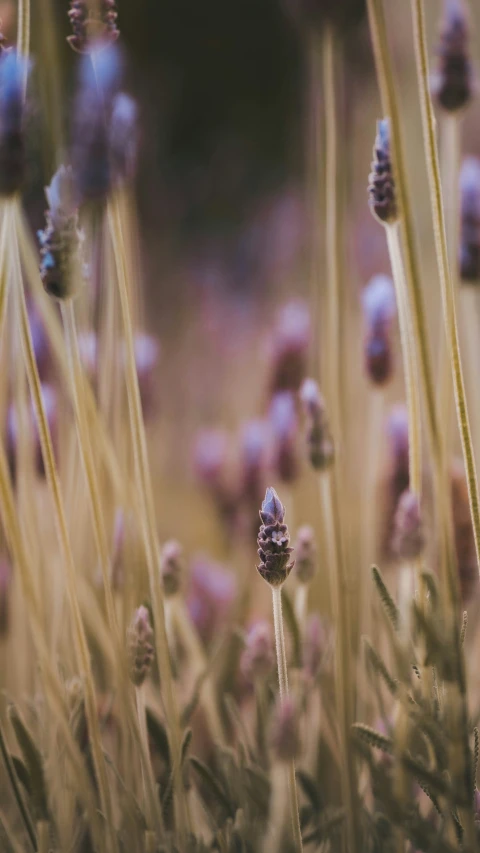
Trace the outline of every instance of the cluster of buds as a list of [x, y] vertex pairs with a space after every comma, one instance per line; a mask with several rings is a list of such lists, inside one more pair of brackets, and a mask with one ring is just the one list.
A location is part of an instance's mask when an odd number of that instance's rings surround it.
[[460, 278], [466, 282], [478, 282], [480, 278], [480, 159], [473, 157], [467, 157], [463, 163], [460, 175], [460, 215], [461, 219], [459, 256]]
[[260, 512], [261, 524], [257, 540], [260, 563], [257, 568], [262, 578], [272, 587], [279, 587], [283, 585], [295, 563], [290, 561], [293, 550], [290, 546], [290, 538], [287, 526], [284, 522], [285, 514], [285, 509], [274, 488], [268, 487]]
[[439, 43], [437, 48], [438, 66], [432, 80], [432, 92], [441, 107], [448, 112], [454, 112], [464, 107], [471, 98], [473, 89], [473, 75], [468, 46], [469, 36], [468, 22], [463, 0], [445, 0], [445, 12], [441, 27]]
[[269, 420], [273, 441], [273, 464], [276, 475], [285, 483], [292, 483], [299, 474], [299, 458], [297, 442], [298, 438], [298, 421], [296, 400], [294, 394], [289, 391], [278, 392], [272, 399], [269, 411]]
[[418, 496], [407, 488], [400, 497], [394, 519], [394, 529], [392, 543], [392, 550], [401, 558], [407, 560], [418, 558], [423, 552], [425, 545], [425, 540]]
[[46, 292], [62, 301], [72, 295], [75, 276], [75, 261], [79, 259], [79, 253], [82, 237], [78, 224], [78, 214], [75, 195], [72, 169], [61, 166], [53, 176], [50, 186], [45, 189], [45, 193], [49, 207], [46, 213], [46, 228], [37, 232], [40, 245], [40, 273]]
[[176, 540], [171, 540], [166, 542], [162, 549], [161, 558], [161, 574], [165, 596], [171, 597], [177, 594], [180, 589], [184, 572], [184, 567], [183, 550], [180, 544]]
[[297, 758], [300, 750], [300, 733], [299, 728], [298, 713], [295, 702], [292, 697], [288, 696], [278, 700], [275, 710], [272, 728], [271, 741], [274, 754], [276, 759], [281, 762], [289, 762]]
[[334, 445], [326, 412], [325, 403], [315, 380], [309, 378], [304, 381], [301, 388], [300, 395], [307, 422], [307, 439], [308, 453], [311, 465], [315, 470], [322, 471], [328, 468], [333, 463], [334, 455]]
[[365, 342], [365, 360], [367, 373], [373, 383], [377, 385], [383, 385], [391, 378], [393, 367], [392, 338], [392, 322], [396, 314], [396, 303], [394, 287], [390, 277], [383, 275], [375, 275], [363, 290], [362, 301], [366, 333]]
[[371, 167], [372, 171], [369, 176], [369, 184], [368, 188], [370, 208], [375, 217], [382, 223], [391, 224], [396, 221], [398, 214], [395, 184], [393, 174], [390, 147], [390, 127], [388, 119], [382, 119], [377, 122], [377, 133], [373, 151], [374, 155]]
[[100, 0], [97, 4], [97, 14], [93, 17], [91, 5], [87, 0], [71, 0], [68, 15], [72, 29], [72, 34], [66, 38], [72, 49], [79, 53], [85, 53], [89, 51], [92, 40], [100, 37], [107, 42], [115, 41], [119, 35], [117, 24], [117, 13], [115, 0]]
[[11, 196], [21, 189], [25, 174], [25, 154], [23, 128], [24, 104], [24, 78], [28, 68], [26, 59], [19, 57], [14, 50], [0, 52], [0, 196]]
[[244, 650], [241, 659], [241, 668], [244, 675], [251, 683], [269, 677], [275, 666], [275, 652], [271, 624], [265, 620], [260, 620], [253, 625], [249, 631], [246, 638]]
[[297, 535], [295, 543], [295, 553], [296, 557], [295, 568], [295, 575], [300, 583], [305, 584], [310, 583], [314, 576], [316, 571], [316, 551], [315, 536], [313, 528], [309, 525], [304, 525], [297, 531]]
[[296, 299], [285, 304], [279, 313], [272, 334], [272, 345], [269, 387], [271, 397], [280, 392], [297, 392], [307, 371], [308, 355], [311, 342], [311, 323], [308, 307], [304, 301]]
[[150, 671], [154, 655], [153, 638], [153, 631], [150, 622], [150, 615], [148, 609], [144, 606], [140, 606], [135, 612], [130, 625], [127, 638], [128, 646], [129, 668], [130, 678], [132, 682], [136, 687], [140, 687], [144, 682]]

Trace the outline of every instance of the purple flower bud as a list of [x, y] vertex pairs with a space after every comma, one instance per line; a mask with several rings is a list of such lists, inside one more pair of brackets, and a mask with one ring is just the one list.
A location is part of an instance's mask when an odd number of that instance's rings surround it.
[[313, 613], [309, 615], [307, 622], [303, 647], [303, 661], [304, 669], [309, 678], [314, 679], [318, 675], [327, 644], [327, 633], [322, 619], [318, 613]]
[[390, 441], [391, 455], [394, 470], [399, 473], [408, 477], [409, 451], [408, 418], [407, 410], [404, 404], [396, 404], [391, 410], [387, 423], [387, 434]]
[[297, 299], [289, 302], [283, 306], [276, 323], [273, 333], [272, 345], [270, 390], [272, 395], [284, 391], [298, 391], [307, 369], [309, 347], [311, 342], [311, 322], [308, 308], [305, 302]]
[[369, 176], [369, 184], [368, 188], [370, 208], [375, 217], [381, 222], [390, 224], [396, 221], [398, 215], [395, 185], [393, 174], [390, 150], [390, 127], [388, 119], [378, 120], [377, 127], [377, 134], [374, 146], [374, 158], [371, 166], [372, 170]]
[[310, 461], [313, 468], [317, 470], [324, 470], [332, 464], [334, 457], [334, 447], [323, 398], [314, 379], [305, 379], [300, 390], [300, 398], [304, 408], [307, 419], [307, 443]]
[[136, 687], [140, 687], [145, 680], [151, 668], [154, 655], [154, 650], [153, 643], [154, 637], [152, 628], [150, 622], [150, 615], [148, 609], [141, 605], [135, 612], [128, 633], [128, 647], [130, 670], [130, 679]]
[[75, 259], [80, 263], [79, 252], [83, 236], [79, 229], [72, 169], [61, 166], [54, 175], [50, 185], [45, 191], [49, 207], [46, 213], [46, 227], [38, 232], [41, 259], [40, 272], [45, 289], [50, 295], [58, 299], [65, 299], [72, 295], [75, 281]]
[[446, 111], [454, 112], [465, 106], [472, 96], [473, 84], [473, 75], [468, 43], [469, 39], [469, 25], [465, 7], [462, 0], [446, 0], [444, 7], [444, 15], [441, 27], [439, 43], [437, 48], [438, 66], [432, 78], [432, 92], [437, 99], [440, 106]]
[[106, 44], [117, 39], [119, 35], [119, 31], [117, 27], [117, 14], [115, 0], [100, 0], [96, 7], [92, 8], [87, 0], [71, 0], [68, 15], [72, 29], [72, 34], [66, 38], [72, 49], [79, 53], [87, 53], [95, 43], [92, 39], [101, 37], [102, 43]]
[[288, 762], [297, 758], [300, 751], [300, 734], [297, 708], [292, 697], [288, 696], [281, 700], [279, 699], [276, 707], [272, 727], [272, 745], [276, 759], [282, 762]]
[[161, 555], [161, 574], [165, 595], [166, 597], [170, 597], [176, 594], [180, 590], [184, 569], [183, 549], [177, 541], [173, 540], [168, 540], [163, 547]]
[[236, 595], [237, 587], [235, 575], [224, 567], [205, 558], [197, 558], [192, 567], [189, 588], [187, 598], [187, 606], [192, 620], [203, 642], [207, 645], [213, 640], [226, 625], [231, 615], [232, 607]]
[[269, 419], [274, 441], [274, 466], [277, 474], [282, 481], [289, 483], [297, 478], [299, 471], [299, 461], [297, 444], [298, 436], [298, 419], [295, 398], [292, 392], [285, 391], [276, 394], [271, 401], [269, 412]]
[[376, 275], [365, 288], [362, 294], [362, 299], [366, 329], [365, 356], [367, 372], [372, 381], [376, 384], [384, 384], [391, 376], [393, 363], [391, 333], [391, 324], [396, 312], [395, 292], [391, 279], [383, 275]]
[[400, 557], [404, 559], [415, 559], [420, 556], [425, 546], [425, 542], [419, 502], [417, 495], [407, 489], [400, 497], [395, 515], [394, 524], [394, 532], [392, 546], [395, 553]]
[[309, 525], [304, 525], [298, 529], [294, 548], [296, 559], [295, 565], [296, 567], [295, 574], [300, 582], [306, 584], [310, 583], [314, 576], [316, 569], [316, 551], [315, 534], [313, 528]]
[[258, 536], [258, 554], [260, 558], [260, 564], [256, 567], [260, 575], [270, 586], [275, 587], [281, 586], [285, 582], [295, 562], [289, 562], [292, 551], [288, 529], [284, 522], [285, 510], [274, 488], [268, 487], [260, 513], [262, 523]]
[[476, 282], [480, 281], [480, 159], [473, 157], [468, 157], [463, 162], [460, 174], [460, 195], [461, 199], [460, 210], [461, 221], [459, 255], [460, 275], [463, 281]]
[[28, 71], [28, 60], [18, 56], [15, 50], [0, 52], [0, 196], [10, 196], [19, 190], [23, 183], [25, 172], [24, 142], [23, 131], [23, 82], [26, 66]]
[[268, 677], [272, 671], [275, 665], [275, 652], [271, 624], [265, 620], [259, 620], [249, 630], [246, 640], [246, 646], [241, 659], [241, 668], [246, 678], [252, 683], [259, 679], [264, 679]]

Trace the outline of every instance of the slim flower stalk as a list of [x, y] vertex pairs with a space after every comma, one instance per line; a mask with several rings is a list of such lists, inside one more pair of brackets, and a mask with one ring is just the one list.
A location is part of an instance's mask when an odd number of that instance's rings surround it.
[[[284, 522], [285, 510], [274, 488], [267, 488], [260, 515], [262, 523], [258, 537], [260, 563], [257, 568], [261, 576], [271, 586], [278, 673], [280, 701], [286, 700], [288, 696], [288, 672], [283, 623], [281, 589], [295, 563], [290, 562], [291, 550], [288, 529]], [[295, 776], [295, 765], [293, 757], [288, 763], [288, 786], [293, 837], [296, 853], [303, 851]]]
[[46, 472], [54, 507], [58, 538], [64, 558], [67, 580], [67, 590], [73, 623], [73, 631], [77, 661], [81, 675], [85, 679], [86, 707], [92, 747], [92, 751], [102, 807], [107, 818], [106, 845], [110, 853], [118, 853], [118, 844], [114, 824], [110, 791], [108, 784], [97, 715], [94, 684], [89, 651], [79, 604], [75, 565], [67, 525], [62, 495], [54, 454], [31, 337], [28, 314], [23, 285], [15, 223], [14, 208], [17, 203], [14, 199], [7, 208], [7, 214], [10, 218], [10, 238], [15, 256], [16, 271], [15, 282], [19, 304], [17, 321], [21, 335], [26, 371], [38, 423], [39, 435]]
[[123, 229], [118, 201], [114, 196], [108, 203], [107, 215], [115, 259], [126, 351], [126, 382], [138, 499], [143, 517], [142, 525], [145, 544], [150, 591], [155, 629], [156, 651], [171, 742], [174, 786], [178, 811], [177, 832], [182, 839], [189, 833], [188, 805], [185, 796], [181, 771], [181, 737], [177, 706], [169, 657], [163, 597], [160, 581], [161, 554], [157, 531], [146, 440], [136, 366], [133, 332], [130, 315], [129, 292], [126, 273], [127, 263], [124, 253]]
[[425, 152], [428, 171], [438, 270], [442, 296], [445, 331], [452, 372], [458, 423], [466, 472], [477, 556], [477, 562], [480, 556], [480, 513], [478, 485], [468, 413], [461, 359], [456, 318], [455, 297], [449, 270], [448, 253], [440, 174], [440, 170], [433, 108], [428, 86], [428, 65], [423, 2], [419, 0], [412, 0], [411, 4], [413, 20], [418, 83], [422, 112]]

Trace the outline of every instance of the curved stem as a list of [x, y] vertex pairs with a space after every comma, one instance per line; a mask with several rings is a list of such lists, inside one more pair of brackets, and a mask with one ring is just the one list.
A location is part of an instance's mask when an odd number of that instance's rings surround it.
[[[281, 587], [272, 587], [272, 593], [274, 624], [277, 658], [280, 697], [281, 701], [288, 695], [288, 675], [283, 623], [281, 591]], [[288, 787], [292, 827], [294, 843], [297, 853], [301, 853], [302, 849], [302, 842], [300, 825], [297, 793], [295, 775], [295, 764], [293, 758], [288, 765]]]
[[409, 473], [410, 489], [417, 495], [421, 495], [421, 416], [414, 336], [410, 320], [410, 315], [406, 285], [397, 224], [386, 226], [387, 240], [397, 300], [402, 352], [408, 415], [409, 455]]
[[419, 92], [422, 112], [425, 152], [427, 162], [438, 271], [441, 288], [445, 330], [452, 372], [458, 423], [465, 466], [478, 569], [480, 570], [480, 511], [478, 486], [464, 384], [456, 319], [455, 299], [449, 269], [447, 243], [443, 208], [439, 161], [436, 138], [435, 121], [429, 89], [427, 52], [423, 3], [419, 0], [412, 0], [412, 11]]

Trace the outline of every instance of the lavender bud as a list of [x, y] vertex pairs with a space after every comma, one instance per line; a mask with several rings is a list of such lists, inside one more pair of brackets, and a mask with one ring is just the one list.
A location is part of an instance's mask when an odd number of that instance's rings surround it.
[[258, 554], [260, 558], [260, 564], [257, 569], [262, 577], [270, 586], [277, 587], [284, 584], [295, 562], [289, 562], [292, 551], [288, 529], [284, 522], [285, 510], [274, 488], [268, 487], [260, 512], [261, 524], [258, 536]]
[[307, 371], [308, 355], [311, 339], [311, 323], [308, 307], [304, 301], [296, 299], [289, 302], [283, 306], [277, 319], [273, 334], [271, 364], [270, 394], [274, 395], [278, 392], [288, 391], [297, 392]]
[[283, 762], [287, 762], [297, 759], [300, 749], [300, 736], [297, 709], [294, 701], [289, 695], [282, 700], [279, 699], [276, 707], [272, 727], [272, 736], [271, 740], [274, 753], [277, 760]]
[[461, 200], [460, 209], [461, 222], [459, 256], [460, 276], [463, 281], [474, 282], [480, 281], [480, 159], [473, 157], [469, 157], [464, 160], [460, 174], [460, 196]]
[[242, 431], [241, 442], [241, 495], [250, 505], [255, 507], [255, 512], [262, 497], [265, 487], [265, 480], [268, 462], [269, 450], [269, 431], [266, 423], [259, 420], [252, 420], [245, 424]]
[[112, 178], [109, 125], [115, 97], [118, 93], [122, 82], [123, 72], [122, 53], [117, 45], [97, 41], [92, 47], [89, 55], [82, 56], [80, 64], [78, 92], [75, 103], [73, 134], [73, 142], [71, 156], [77, 191], [81, 203], [89, 201], [103, 201], [111, 188]]
[[444, 7], [444, 15], [441, 27], [439, 42], [436, 52], [438, 57], [438, 65], [432, 80], [432, 93], [436, 98], [440, 106], [446, 111], [453, 112], [458, 110], [465, 106], [472, 96], [473, 84], [473, 75], [468, 46], [469, 36], [469, 27], [465, 8], [462, 0], [446, 0]]
[[14, 50], [0, 52], [0, 196], [10, 196], [19, 191], [23, 184], [25, 173], [25, 160], [23, 126], [23, 81], [27, 60], [20, 58]]
[[372, 162], [368, 188], [370, 208], [375, 217], [381, 222], [390, 224], [397, 220], [398, 215], [395, 184], [393, 174], [390, 149], [390, 128], [388, 118], [377, 121], [377, 133], [373, 151], [374, 157]]
[[133, 98], [122, 92], [117, 95], [113, 101], [110, 125], [110, 148], [112, 173], [114, 182], [120, 184], [131, 182], [134, 177], [137, 159], [138, 135], [138, 110], [137, 105]]
[[394, 287], [390, 278], [383, 275], [375, 275], [363, 290], [362, 299], [366, 331], [365, 356], [367, 373], [372, 381], [378, 385], [382, 385], [392, 377], [393, 361], [391, 335], [391, 325], [396, 313], [396, 304]]
[[79, 253], [82, 237], [78, 227], [78, 218], [77, 209], [74, 199], [74, 183], [72, 169], [61, 166], [53, 176], [50, 186], [44, 189], [50, 209], [46, 212], [46, 228], [38, 232], [41, 259], [40, 272], [45, 289], [50, 295], [60, 300], [67, 298], [72, 295], [74, 262]]
[[312, 379], [305, 379], [300, 390], [300, 396], [304, 409], [307, 421], [307, 441], [310, 463], [315, 470], [326, 470], [334, 461], [334, 447], [327, 416], [324, 400], [320, 392], [316, 381]]
[[292, 392], [285, 391], [276, 394], [272, 399], [269, 411], [269, 418], [274, 440], [274, 465], [276, 472], [281, 480], [290, 484], [299, 474], [299, 460], [297, 447], [298, 427], [298, 420], [295, 399]]
[[303, 525], [297, 532], [297, 536], [294, 549], [296, 555], [295, 570], [295, 574], [300, 582], [306, 584], [310, 583], [314, 576], [316, 571], [316, 551], [315, 536], [313, 528], [308, 525]]
[[394, 523], [397, 507], [401, 496], [409, 487], [409, 453], [408, 416], [406, 408], [402, 403], [393, 407], [387, 422], [387, 433], [390, 444], [388, 466], [384, 480], [383, 491], [380, 501], [382, 509], [382, 520], [381, 547], [383, 556], [387, 559], [392, 557], [392, 544], [394, 532]]
[[130, 672], [130, 678], [132, 682], [136, 687], [140, 687], [147, 677], [151, 667], [154, 655], [153, 640], [153, 631], [150, 622], [150, 617], [148, 609], [141, 605], [135, 612], [129, 628], [127, 637]]
[[306, 626], [303, 648], [303, 664], [305, 672], [311, 679], [315, 679], [318, 674], [324, 654], [327, 642], [327, 637], [325, 627], [323, 621], [318, 613], [313, 613], [309, 615]]
[[228, 475], [228, 443], [226, 431], [215, 429], [202, 431], [198, 436], [194, 453], [194, 459], [195, 471], [199, 480], [210, 492], [220, 517], [230, 531], [237, 523], [238, 502], [238, 489], [232, 484]]
[[187, 603], [190, 616], [203, 642], [207, 645], [222, 631], [231, 615], [232, 607], [236, 594], [237, 586], [234, 574], [223, 567], [206, 559], [201, 558], [196, 560], [192, 568]]
[[249, 631], [246, 640], [246, 646], [241, 659], [241, 668], [246, 678], [252, 683], [259, 679], [264, 679], [268, 677], [272, 671], [275, 665], [275, 652], [271, 626], [266, 620], [260, 620], [253, 625]]
[[473, 528], [471, 517], [467, 483], [463, 464], [457, 460], [450, 470], [452, 517], [455, 549], [461, 600], [464, 605], [469, 602], [478, 585], [478, 569]]
[[180, 544], [174, 540], [169, 540], [163, 547], [161, 555], [161, 573], [165, 595], [166, 597], [170, 597], [176, 594], [180, 590], [184, 569], [183, 550]]
[[68, 15], [72, 29], [72, 35], [68, 36], [67, 40], [71, 47], [78, 53], [88, 52], [94, 39], [101, 38], [107, 43], [116, 40], [120, 34], [117, 25], [117, 14], [115, 0], [101, 0], [97, 5], [97, 16], [92, 18], [92, 11], [87, 0], [71, 0]]
[[394, 532], [392, 544], [393, 551], [400, 557], [404, 559], [415, 559], [420, 556], [425, 546], [424, 534], [418, 497], [411, 490], [406, 490], [400, 497], [395, 515], [394, 524]]

